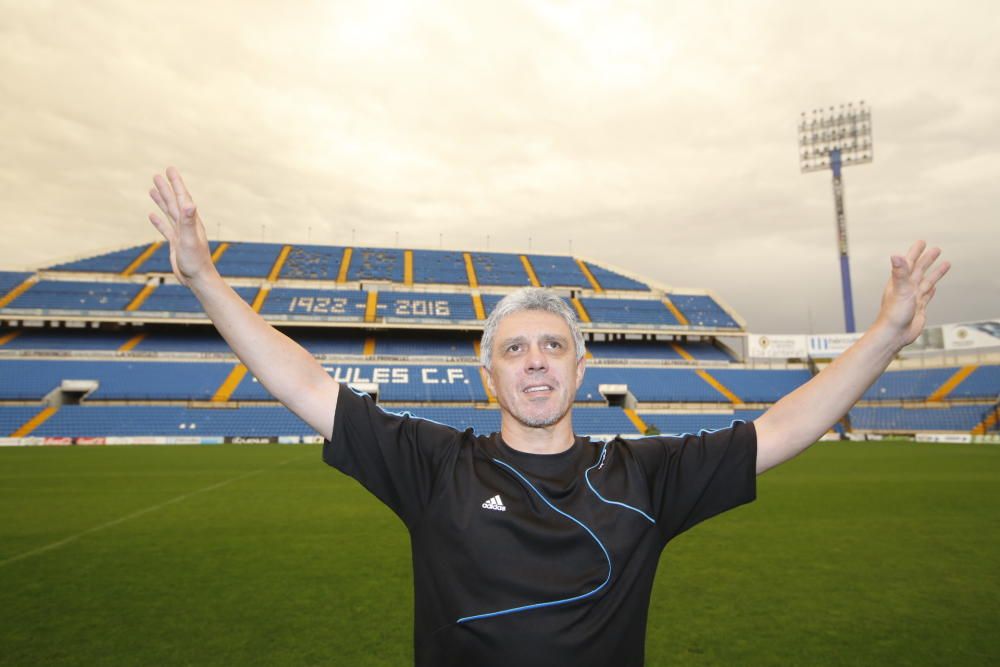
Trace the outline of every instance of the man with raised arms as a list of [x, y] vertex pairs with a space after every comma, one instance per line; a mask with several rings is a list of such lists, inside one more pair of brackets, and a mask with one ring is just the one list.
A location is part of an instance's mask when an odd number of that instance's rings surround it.
[[875, 323], [854, 345], [814, 378], [784, 397], [755, 421], [695, 435], [594, 442], [573, 433], [571, 408], [585, 371], [584, 341], [573, 311], [557, 295], [542, 289], [521, 289], [500, 302], [486, 321], [481, 348], [486, 377], [501, 410], [501, 432], [484, 437], [418, 418], [384, 412], [369, 397], [337, 383], [307, 351], [265, 322], [223, 281], [212, 262], [204, 226], [177, 169], [169, 168], [149, 193], [164, 215], [149, 218], [170, 244], [171, 263], [177, 279], [192, 290], [225, 340], [266, 389], [325, 438], [323, 460], [354, 478], [400, 516], [410, 533], [414, 572], [415, 606], [414, 648], [416, 665], [634, 666], [643, 664], [646, 622], [653, 579], [662, 549], [672, 537], [708, 518], [756, 498], [755, 476], [797, 455], [815, 441], [851, 408], [900, 350], [916, 338], [924, 326], [926, 308], [949, 264], [936, 262], [941, 251], [917, 241], [904, 256], [891, 256], [891, 272]]

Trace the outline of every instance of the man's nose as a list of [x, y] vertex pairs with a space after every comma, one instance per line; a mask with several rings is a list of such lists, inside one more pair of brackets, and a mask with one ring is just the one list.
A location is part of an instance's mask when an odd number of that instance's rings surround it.
[[540, 347], [535, 345], [529, 347], [528, 353], [525, 358], [525, 363], [526, 369], [530, 372], [535, 372], [547, 369], [547, 360]]

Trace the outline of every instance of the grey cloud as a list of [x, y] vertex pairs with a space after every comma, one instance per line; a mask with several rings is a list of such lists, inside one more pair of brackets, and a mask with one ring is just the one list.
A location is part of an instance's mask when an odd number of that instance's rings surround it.
[[1000, 315], [1000, 292], [993, 254], [981, 240], [996, 226], [1000, 99], [999, 14], [990, 3], [844, 3], [835, 7], [773, 2], [708, 5], [649, 3], [310, 3], [206, 3], [179, 13], [174, 2], [111, 2], [5, 7], [0, 36], [0, 193], [6, 240], [0, 250], [0, 266], [14, 269], [156, 238], [147, 222], [149, 177], [168, 163], [181, 166], [212, 234], [251, 240], [346, 243], [393, 245], [475, 247], [509, 250], [573, 251], [625, 267], [667, 285], [711, 288], [736, 308], [756, 331], [789, 332], [815, 330], [838, 330], [842, 325], [829, 173], [798, 174], [794, 125], [801, 110], [865, 98], [875, 110], [876, 162], [844, 171], [858, 323], [874, 318], [890, 254], [920, 236], [941, 244], [956, 267], [938, 292], [932, 323]]

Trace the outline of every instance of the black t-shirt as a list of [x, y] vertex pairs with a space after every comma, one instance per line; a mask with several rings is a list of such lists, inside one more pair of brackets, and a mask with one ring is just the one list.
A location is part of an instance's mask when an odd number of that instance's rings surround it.
[[357, 480], [402, 518], [411, 535], [415, 596], [414, 658], [418, 667], [511, 665], [638, 666], [643, 664], [647, 615], [653, 580], [662, 549], [671, 538], [705, 519], [755, 499], [756, 434], [752, 423], [736, 422], [730, 428], [680, 437], [616, 438], [605, 444], [578, 437], [570, 449], [557, 454], [531, 454], [511, 449], [498, 434], [479, 436], [424, 419], [382, 411], [370, 398], [341, 385], [332, 439], [324, 442], [323, 461]]

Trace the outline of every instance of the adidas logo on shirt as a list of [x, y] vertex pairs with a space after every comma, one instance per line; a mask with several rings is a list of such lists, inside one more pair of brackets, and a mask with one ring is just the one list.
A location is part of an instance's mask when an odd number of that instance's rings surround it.
[[482, 503], [482, 508], [499, 511], [506, 511], [506, 508], [502, 502], [501, 498], [498, 494]]

